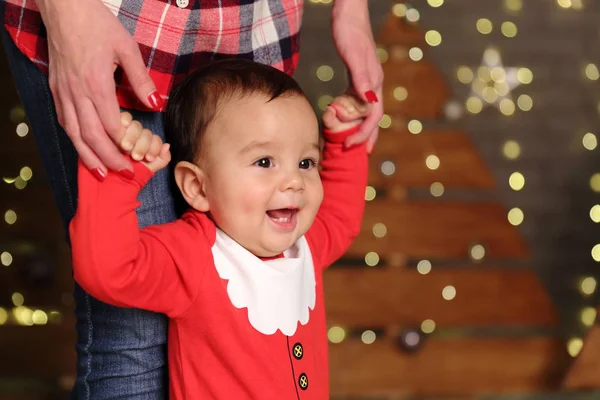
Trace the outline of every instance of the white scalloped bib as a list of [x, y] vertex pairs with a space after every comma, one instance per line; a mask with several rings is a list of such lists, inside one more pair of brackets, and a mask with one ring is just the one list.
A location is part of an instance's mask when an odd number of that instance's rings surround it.
[[237, 309], [248, 308], [248, 321], [258, 331], [267, 335], [273, 334], [278, 330], [288, 336], [294, 335], [299, 322], [304, 326], [310, 319], [310, 310], [314, 310], [316, 298], [316, 283], [312, 256], [306, 239], [302, 237], [289, 249], [284, 252], [284, 258], [263, 261], [244, 248], [222, 231], [217, 229], [215, 243], [212, 248], [215, 266], [220, 277], [227, 281], [227, 292], [231, 302]]

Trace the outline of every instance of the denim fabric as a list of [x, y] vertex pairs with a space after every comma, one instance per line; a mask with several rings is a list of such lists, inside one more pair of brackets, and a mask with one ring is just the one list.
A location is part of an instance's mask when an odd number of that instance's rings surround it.
[[[127, 309], [114, 307], [101, 302], [88, 295], [81, 287], [75, 285], [74, 295], [76, 303], [77, 330], [78, 338], [76, 348], [78, 357], [76, 382], [71, 398], [82, 399], [126, 399], [139, 400], [166, 399], [168, 391], [166, 350], [167, 322], [166, 316], [136, 309]], [[69, 139], [58, 123], [47, 77], [16, 48], [3, 26], [0, 33], [15, 83], [27, 116], [60, 213], [66, 229], [76, 209], [77, 191], [76, 169], [77, 155]], [[144, 226], [172, 221], [176, 216], [174, 201], [170, 191], [168, 169], [158, 173], [140, 193], [139, 200], [143, 204], [138, 211], [140, 226]], [[130, 111], [137, 120], [157, 134], [164, 135], [161, 114]], [[0, 0], [0, 20], [3, 20], [4, 2]]]

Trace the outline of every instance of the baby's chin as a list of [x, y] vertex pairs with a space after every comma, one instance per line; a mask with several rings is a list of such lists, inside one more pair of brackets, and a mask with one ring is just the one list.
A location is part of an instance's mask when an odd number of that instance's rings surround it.
[[280, 243], [257, 243], [251, 246], [243, 246], [250, 252], [257, 257], [262, 258], [268, 258], [275, 257], [280, 255], [293, 246], [297, 239], [297, 238], [292, 241], [283, 243], [280, 240]]

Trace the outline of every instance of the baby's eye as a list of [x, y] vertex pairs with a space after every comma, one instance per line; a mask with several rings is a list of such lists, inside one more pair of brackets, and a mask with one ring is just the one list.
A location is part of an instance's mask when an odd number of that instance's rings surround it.
[[262, 158], [256, 161], [254, 164], [255, 165], [262, 168], [269, 168], [272, 166], [272, 162], [271, 159], [264, 157], [266, 158]]
[[299, 164], [300, 169], [311, 169], [316, 166], [316, 162], [314, 160], [310, 159], [303, 159]]

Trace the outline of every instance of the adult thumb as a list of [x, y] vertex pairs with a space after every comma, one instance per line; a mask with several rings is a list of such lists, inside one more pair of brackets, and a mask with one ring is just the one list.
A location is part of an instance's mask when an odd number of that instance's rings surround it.
[[145, 66], [140, 52], [136, 42], [135, 45], [130, 47], [129, 49], [118, 54], [119, 64], [125, 73], [130, 84], [133, 90], [136, 95], [146, 107], [154, 111], [161, 111], [166, 103], [156, 89], [156, 87]]

